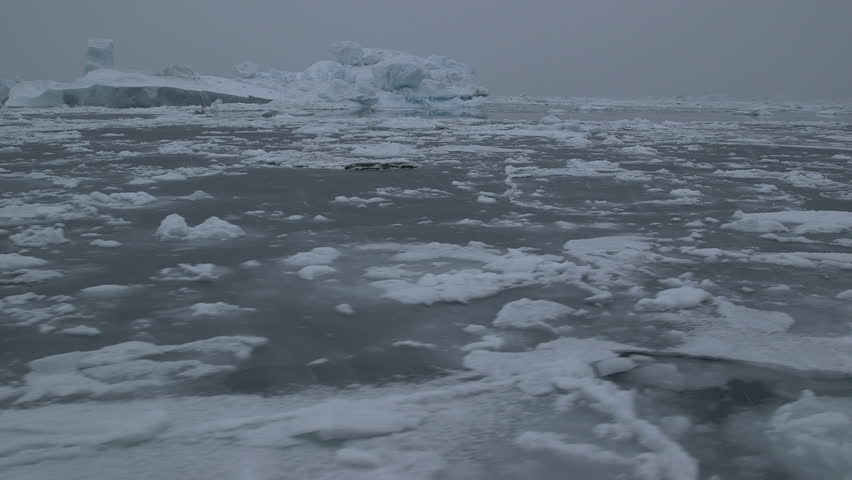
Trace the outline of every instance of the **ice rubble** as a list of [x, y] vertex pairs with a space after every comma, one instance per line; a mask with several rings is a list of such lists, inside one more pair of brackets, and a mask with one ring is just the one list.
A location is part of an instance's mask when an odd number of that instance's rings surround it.
[[344, 42], [333, 45], [331, 50], [335, 60], [321, 60], [302, 72], [262, 71], [256, 65], [244, 64], [237, 67], [239, 78], [231, 79], [197, 74], [187, 67], [172, 65], [155, 75], [112, 70], [112, 41], [100, 39], [90, 41], [85, 76], [69, 83], [31, 81], [18, 84], [9, 93], [8, 105], [18, 107], [43, 107], [65, 105], [78, 105], [116, 107], [150, 107], [172, 105], [208, 105], [218, 101], [225, 103], [267, 103], [271, 101], [318, 106], [386, 107], [447, 101], [463, 102], [488, 95], [471, 68], [463, 63], [441, 56], [421, 57], [397, 51], [363, 48], [352, 42]]

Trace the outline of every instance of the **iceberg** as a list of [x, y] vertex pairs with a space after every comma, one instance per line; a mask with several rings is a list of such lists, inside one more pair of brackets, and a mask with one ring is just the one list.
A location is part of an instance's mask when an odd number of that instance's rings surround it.
[[88, 40], [87, 59], [84, 73], [100, 69], [112, 69], [114, 64], [114, 43], [112, 39], [93, 38]]
[[96, 106], [117, 108], [200, 105], [204, 107], [215, 102], [259, 104], [273, 102], [315, 107], [353, 108], [428, 106], [438, 102], [460, 102], [464, 105], [488, 94], [469, 65], [442, 56], [421, 57], [392, 50], [364, 48], [353, 42], [340, 42], [331, 47], [332, 60], [320, 60], [301, 72], [265, 71], [255, 64], [243, 63], [236, 67], [237, 79], [202, 75], [183, 65], [170, 65], [157, 74], [126, 72], [113, 69], [113, 42], [105, 39], [93, 39], [89, 42], [85, 75], [69, 83], [42, 81], [21, 82], [10, 89], [7, 105], [11, 107]]

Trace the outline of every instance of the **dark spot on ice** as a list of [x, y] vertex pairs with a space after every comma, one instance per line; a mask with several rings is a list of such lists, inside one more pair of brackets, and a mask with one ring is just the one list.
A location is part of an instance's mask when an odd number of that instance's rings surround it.
[[416, 168], [416, 165], [410, 163], [400, 162], [359, 162], [357, 163], [349, 164], [344, 167], [347, 170], [354, 170], [358, 171], [367, 170], [377, 170], [400, 169], [412, 169]]

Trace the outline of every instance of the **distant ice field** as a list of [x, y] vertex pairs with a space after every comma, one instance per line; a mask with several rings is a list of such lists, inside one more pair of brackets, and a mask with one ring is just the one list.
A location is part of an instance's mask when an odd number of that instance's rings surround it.
[[0, 478], [31, 479], [471, 479], [559, 478], [704, 479], [842, 479], [852, 468], [852, 118], [850, 106], [695, 100], [526, 99], [497, 97], [476, 108], [355, 112], [237, 104], [143, 109], [66, 108], [0, 109]]

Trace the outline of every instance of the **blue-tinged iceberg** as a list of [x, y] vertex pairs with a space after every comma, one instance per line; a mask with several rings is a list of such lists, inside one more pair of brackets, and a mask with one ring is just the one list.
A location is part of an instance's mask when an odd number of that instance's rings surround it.
[[334, 59], [319, 61], [302, 72], [266, 71], [253, 64], [242, 64], [237, 67], [238, 78], [198, 75], [186, 66], [172, 65], [158, 74], [124, 72], [112, 69], [113, 57], [112, 41], [103, 39], [90, 40], [85, 76], [68, 83], [41, 81], [22, 82], [12, 87], [6, 104], [11, 107], [39, 107], [58, 106], [149, 107], [179, 105], [208, 105], [216, 101], [227, 103], [258, 103], [281, 102], [306, 106], [329, 107], [392, 107], [451, 102], [468, 103], [487, 94], [472, 69], [466, 64], [441, 56], [421, 57], [397, 51], [363, 48], [353, 42], [343, 42], [333, 45], [331, 51]]

